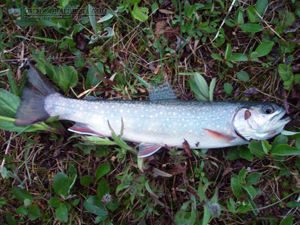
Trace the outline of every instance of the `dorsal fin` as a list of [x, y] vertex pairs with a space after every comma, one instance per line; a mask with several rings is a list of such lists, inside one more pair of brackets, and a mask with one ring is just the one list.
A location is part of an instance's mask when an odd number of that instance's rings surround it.
[[162, 84], [157, 86], [150, 85], [148, 89], [149, 93], [149, 97], [150, 101], [160, 100], [164, 100], [177, 99], [177, 97], [174, 92], [170, 84], [166, 81]]

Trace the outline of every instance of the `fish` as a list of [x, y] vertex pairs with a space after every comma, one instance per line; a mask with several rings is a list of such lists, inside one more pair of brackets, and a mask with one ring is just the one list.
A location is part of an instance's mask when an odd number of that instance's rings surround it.
[[172, 147], [183, 148], [186, 141], [192, 149], [208, 149], [228, 147], [247, 144], [252, 140], [262, 140], [269, 139], [279, 134], [290, 120], [286, 113], [285, 109], [273, 103], [255, 102], [246, 102], [214, 101], [208, 102], [179, 100], [168, 82], [158, 86], [149, 86], [149, 100], [145, 101], [127, 100], [89, 100], [68, 98], [56, 91], [49, 80], [34, 65], [30, 65], [22, 95], [22, 99], [16, 113], [14, 125], [19, 126], [24, 126], [44, 121], [51, 117], [58, 116], [59, 120], [68, 120], [76, 123], [67, 130], [84, 135], [93, 135], [101, 137], [111, 137], [113, 129], [117, 134], [119, 130], [123, 140], [139, 144], [138, 158], [144, 158], [152, 155], [164, 147]]

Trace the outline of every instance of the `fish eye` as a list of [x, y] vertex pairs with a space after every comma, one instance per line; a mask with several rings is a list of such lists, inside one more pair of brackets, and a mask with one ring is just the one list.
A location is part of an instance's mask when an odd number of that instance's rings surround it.
[[263, 112], [266, 114], [272, 114], [274, 111], [274, 107], [271, 105], [265, 105], [263, 108]]

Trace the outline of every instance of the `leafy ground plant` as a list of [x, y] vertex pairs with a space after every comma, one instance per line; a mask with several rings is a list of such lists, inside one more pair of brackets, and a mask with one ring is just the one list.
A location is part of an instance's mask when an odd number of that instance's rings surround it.
[[[0, 58], [0, 134], [1, 139], [0, 162], [0, 224], [7, 224], [154, 224], [275, 224], [290, 225], [299, 222], [300, 158], [300, 141], [299, 126], [300, 94], [299, 33], [300, 3], [296, 1], [206, 1], [146, 1], [134, 0], [112, 1], [87, 1], [76, 0], [24, 2], [18, 0], [4, 2], [0, 8]], [[23, 127], [14, 126], [14, 119], [26, 80], [27, 71], [24, 65], [29, 58], [47, 76], [65, 97], [134, 100], [148, 100], [147, 86], [169, 81], [179, 99], [207, 101], [270, 101], [284, 106], [292, 120], [283, 132], [272, 140], [265, 141], [251, 141], [249, 145], [214, 150], [174, 149], [166, 149], [146, 159], [137, 159], [136, 145], [122, 140], [112, 129], [112, 139], [76, 135], [66, 131], [71, 123], [53, 118], [45, 122]]]

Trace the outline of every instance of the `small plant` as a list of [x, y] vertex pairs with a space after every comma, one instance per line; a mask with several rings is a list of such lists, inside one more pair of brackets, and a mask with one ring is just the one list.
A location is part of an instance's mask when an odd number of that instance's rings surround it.
[[120, 203], [119, 201], [110, 194], [110, 189], [108, 181], [103, 177], [105, 175], [110, 172], [110, 164], [101, 164], [97, 169], [95, 174], [95, 178], [89, 175], [87, 175], [81, 178], [80, 183], [85, 186], [90, 186], [88, 185], [95, 184], [98, 180], [97, 187], [97, 195], [92, 195], [88, 196], [84, 203], [84, 206], [86, 210], [93, 214], [97, 216], [95, 219], [95, 223], [99, 223], [103, 221], [110, 221], [109, 218], [109, 211], [113, 212], [117, 209]]
[[28, 191], [24, 190], [19, 187], [13, 187], [13, 190], [12, 188], [13, 193], [16, 198], [24, 203], [25, 204], [21, 206], [16, 209], [16, 213], [21, 215], [26, 216], [31, 220], [34, 220], [40, 217], [41, 213], [40, 207], [38, 206], [37, 202], [35, 202], [33, 197]]
[[197, 73], [181, 73], [181, 75], [194, 75], [194, 77], [190, 79], [190, 85], [195, 94], [196, 98], [200, 101], [213, 101], [213, 96], [214, 90], [216, 83], [216, 78], [213, 78], [208, 88], [208, 85], [206, 81], [201, 74], [196, 72]]
[[[118, 6], [118, 10], [121, 12], [125, 12], [124, 11], [128, 13], [130, 12], [134, 18], [142, 22], [144, 22], [148, 19], [149, 9], [145, 7], [141, 7], [137, 5], [142, 1], [140, 0], [123, 0], [123, 2]], [[133, 10], [132, 7], [132, 3], [133, 5]]]

